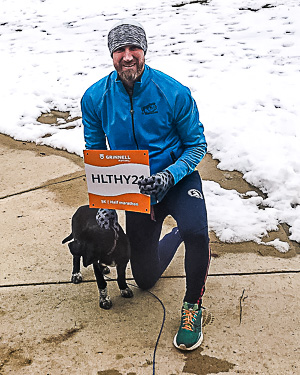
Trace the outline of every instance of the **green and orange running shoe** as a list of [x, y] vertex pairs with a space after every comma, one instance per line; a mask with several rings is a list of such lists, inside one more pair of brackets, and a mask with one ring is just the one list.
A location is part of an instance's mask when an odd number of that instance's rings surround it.
[[174, 338], [173, 342], [176, 348], [183, 350], [193, 350], [200, 346], [203, 340], [202, 325], [202, 308], [198, 308], [198, 304], [192, 304], [184, 302], [182, 309], [182, 314], [180, 327], [177, 333]]

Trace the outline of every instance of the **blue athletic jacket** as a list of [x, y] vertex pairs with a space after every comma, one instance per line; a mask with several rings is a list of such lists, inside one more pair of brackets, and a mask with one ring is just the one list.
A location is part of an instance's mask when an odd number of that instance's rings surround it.
[[86, 149], [107, 149], [106, 137], [111, 150], [148, 150], [149, 154], [151, 175], [166, 169], [171, 172], [176, 183], [186, 175], [192, 173], [197, 165], [205, 155], [207, 147], [202, 124], [199, 120], [198, 109], [189, 89], [167, 75], [146, 65], [140, 82], [135, 83], [132, 99], [128, 94], [115, 71], [94, 84], [86, 91], [81, 101], [81, 105]]

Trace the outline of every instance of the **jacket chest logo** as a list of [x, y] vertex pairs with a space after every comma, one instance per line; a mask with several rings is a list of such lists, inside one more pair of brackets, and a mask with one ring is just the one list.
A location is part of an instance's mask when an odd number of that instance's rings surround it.
[[143, 107], [142, 108], [142, 114], [144, 115], [148, 115], [158, 113], [157, 106], [155, 103], [149, 103], [149, 104]]

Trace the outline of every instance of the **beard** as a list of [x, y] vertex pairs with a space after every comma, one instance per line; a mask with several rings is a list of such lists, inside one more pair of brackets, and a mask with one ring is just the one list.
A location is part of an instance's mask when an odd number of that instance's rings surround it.
[[141, 76], [144, 70], [144, 65], [145, 61], [144, 59], [140, 59], [135, 61], [136, 65], [129, 69], [122, 70], [122, 65], [118, 67], [117, 71], [121, 80], [127, 85], [132, 86]]
[[120, 72], [119, 77], [120, 75], [121, 80], [127, 83], [133, 83], [138, 79], [141, 72], [140, 71], [140, 70], [133, 69], [129, 69], [123, 72]]

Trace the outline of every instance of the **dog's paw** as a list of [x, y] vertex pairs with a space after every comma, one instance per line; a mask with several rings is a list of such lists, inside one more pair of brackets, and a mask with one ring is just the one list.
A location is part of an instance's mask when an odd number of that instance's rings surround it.
[[108, 291], [106, 286], [104, 289], [99, 289], [99, 295], [100, 293], [99, 300], [99, 304], [100, 308], [109, 310], [112, 306], [112, 303], [108, 294]]
[[121, 296], [124, 298], [131, 298], [133, 297], [133, 293], [131, 289], [128, 286], [126, 289], [120, 290]]
[[79, 272], [80, 273], [76, 273], [72, 274], [71, 281], [72, 283], [77, 284], [81, 283], [83, 279], [82, 276], [83, 275]]
[[100, 298], [99, 300], [99, 304], [100, 308], [108, 310], [109, 309], [112, 307], [112, 303], [109, 296], [105, 297], [107, 298]]

